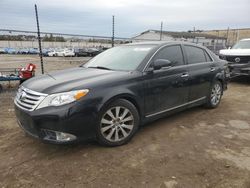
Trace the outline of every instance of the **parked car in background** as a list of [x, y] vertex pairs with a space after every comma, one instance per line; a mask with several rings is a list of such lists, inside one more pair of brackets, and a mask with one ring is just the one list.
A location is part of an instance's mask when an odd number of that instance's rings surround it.
[[29, 54], [39, 54], [39, 52], [38, 48], [29, 48], [28, 53]]
[[71, 49], [62, 49], [58, 51], [56, 51], [56, 56], [63, 57], [71, 57], [75, 56], [75, 54], [73, 50]]
[[103, 52], [108, 49], [110, 48], [105, 47], [101, 47], [98, 49], [99, 51], [98, 55], [99, 54]]
[[96, 48], [88, 48], [87, 51], [88, 56], [93, 57], [99, 54], [100, 52], [100, 50]]
[[110, 49], [107, 47], [101, 47], [101, 51], [104, 51]]
[[48, 56], [51, 57], [52, 57], [56, 56], [56, 52], [57, 54], [56, 50], [52, 50], [48, 52]]
[[75, 56], [79, 57], [84, 56], [82, 57], [88, 56], [88, 52], [87, 48], [75, 48], [74, 50]]
[[250, 76], [250, 38], [248, 39], [242, 39], [231, 48], [229, 49], [220, 50], [219, 56], [220, 58], [228, 61], [229, 63], [229, 68], [232, 75], [232, 76], [245, 75]]
[[29, 49], [27, 48], [22, 48], [18, 50], [18, 54], [28, 54], [29, 53]]
[[[42, 49], [42, 52], [43, 56], [51, 56], [49, 57], [56, 56], [66, 56], [64, 57], [71, 56], [88, 56], [93, 57], [102, 52], [108, 49], [109, 48], [102, 47], [98, 48], [90, 47], [91, 48], [85, 47], [87, 48], [79, 48], [71, 49], [67, 48], [63, 49], [57, 48], [48, 48]], [[0, 53], [13, 54], [38, 54], [40, 53], [38, 48], [2, 48]]]
[[6, 53], [5, 48], [0, 48], [0, 54], [5, 54]]
[[42, 55], [46, 57], [47, 55], [48, 57], [48, 53], [51, 51], [48, 49], [42, 49]]
[[79, 67], [55, 72], [33, 78], [23, 83], [18, 90], [15, 100], [15, 111], [19, 125], [29, 134], [44, 141], [54, 143], [67, 143], [87, 139], [96, 139], [99, 143], [109, 146], [118, 146], [126, 143], [134, 136], [140, 125], [167, 115], [199, 105], [205, 105], [210, 108], [216, 108], [220, 103], [223, 92], [227, 87], [227, 75], [226, 70], [227, 62], [219, 59], [216, 55], [206, 48], [191, 43], [179, 42], [161, 42], [134, 43], [112, 48], [98, 55], [85, 64]]
[[14, 48], [5, 48], [6, 53], [11, 54], [17, 54], [17, 50]]

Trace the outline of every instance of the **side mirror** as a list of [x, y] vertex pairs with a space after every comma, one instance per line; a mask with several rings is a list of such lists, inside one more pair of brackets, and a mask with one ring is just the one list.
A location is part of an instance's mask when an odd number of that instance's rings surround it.
[[171, 67], [172, 63], [168, 60], [162, 59], [158, 59], [154, 61], [154, 70], [158, 70], [163, 68], [167, 68]]

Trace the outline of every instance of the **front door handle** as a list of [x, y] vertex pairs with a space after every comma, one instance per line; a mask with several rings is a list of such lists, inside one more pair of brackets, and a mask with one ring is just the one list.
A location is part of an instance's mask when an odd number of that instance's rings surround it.
[[215, 67], [211, 67], [210, 71], [213, 72], [217, 69]]
[[184, 73], [180, 76], [183, 78], [189, 77], [189, 74], [188, 73]]

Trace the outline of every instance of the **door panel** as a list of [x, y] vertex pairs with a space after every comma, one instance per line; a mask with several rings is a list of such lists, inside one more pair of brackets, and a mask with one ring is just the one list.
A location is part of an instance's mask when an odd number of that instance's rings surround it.
[[168, 60], [170, 63], [170, 67], [164, 67], [159, 70], [155, 70], [150, 73], [144, 72], [145, 79], [144, 83], [145, 91], [145, 98], [144, 96], [145, 104], [145, 112], [146, 116], [154, 115], [162, 112], [179, 106], [185, 104], [188, 100], [189, 87], [188, 84], [189, 75], [188, 73], [187, 66], [184, 60], [183, 51], [181, 45], [176, 44], [174, 45], [168, 45], [164, 47], [160, 48], [160, 49], [155, 55], [152, 59], [149, 67], [154, 70], [154, 62], [159, 59]]
[[184, 45], [184, 50], [186, 58], [188, 63], [189, 81], [190, 86], [189, 101], [193, 101], [207, 96], [210, 90], [211, 80], [212, 80], [213, 74], [211, 70], [213, 63], [204, 49], [196, 46], [188, 45]]
[[154, 114], [155, 113], [181, 105], [187, 102], [188, 98], [188, 77], [182, 75], [187, 75], [187, 65], [173, 67], [167, 70], [163, 70], [155, 71], [151, 74], [145, 75], [145, 109], [146, 115]]
[[189, 74], [190, 92], [189, 97], [189, 101], [191, 101], [207, 96], [210, 88], [211, 78], [211, 73], [210, 71], [212, 63], [206, 62], [202, 62], [204, 63], [193, 64], [189, 65], [188, 68]]

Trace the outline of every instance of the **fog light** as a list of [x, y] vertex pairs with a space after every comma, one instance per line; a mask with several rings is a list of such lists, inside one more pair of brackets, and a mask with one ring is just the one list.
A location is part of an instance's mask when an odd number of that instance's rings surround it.
[[51, 130], [43, 129], [42, 128], [42, 132], [44, 136], [44, 139], [50, 141], [66, 142], [67, 142], [71, 141], [76, 140], [77, 137], [71, 134], [67, 133], [60, 132]]
[[76, 136], [72, 135], [72, 134], [60, 132], [56, 132], [56, 140], [59, 141], [72, 141], [76, 139]]

